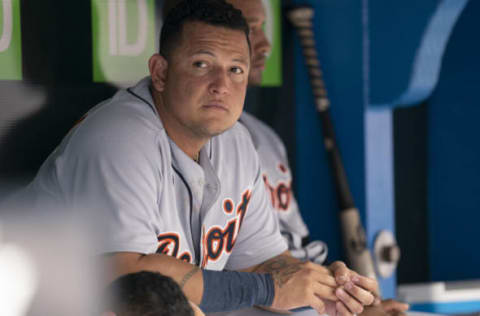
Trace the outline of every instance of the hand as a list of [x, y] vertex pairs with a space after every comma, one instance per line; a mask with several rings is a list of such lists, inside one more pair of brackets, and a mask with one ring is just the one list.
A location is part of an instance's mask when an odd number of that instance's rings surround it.
[[387, 299], [389, 300], [384, 300], [381, 302], [381, 306], [385, 312], [391, 315], [403, 315], [409, 308], [409, 304], [400, 302], [392, 299]]
[[408, 304], [399, 302], [392, 299], [383, 300], [380, 305], [376, 306], [369, 306], [365, 308], [361, 316], [398, 316], [405, 315], [405, 312], [408, 310], [409, 306]]
[[306, 306], [310, 306], [320, 314], [325, 313], [326, 309], [325, 301], [328, 300], [334, 302], [339, 300], [335, 294], [335, 289], [337, 284], [330, 270], [322, 266], [309, 262], [302, 262], [290, 256], [281, 255], [263, 264], [260, 270], [271, 273], [275, 284], [275, 295], [271, 308], [287, 310]]
[[337, 312], [341, 315], [348, 316], [355, 314], [359, 314], [363, 312], [364, 306], [375, 305], [379, 305], [380, 301], [378, 291], [378, 284], [376, 280], [362, 276], [355, 272], [347, 268], [343, 262], [337, 261], [328, 266], [336, 280], [337, 284], [342, 285], [334, 292], [340, 301], [336, 303]]

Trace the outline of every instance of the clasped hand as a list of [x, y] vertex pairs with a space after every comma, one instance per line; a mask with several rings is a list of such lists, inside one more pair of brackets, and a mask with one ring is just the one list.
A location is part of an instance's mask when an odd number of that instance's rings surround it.
[[327, 267], [310, 262], [302, 262], [279, 259], [281, 261], [271, 262], [270, 272], [275, 282], [275, 297], [272, 306], [273, 308], [286, 310], [306, 306], [310, 306], [320, 314], [327, 314], [331, 316], [350, 316], [361, 313], [365, 306], [381, 304], [378, 293], [378, 284], [375, 280], [362, 276], [346, 267], [344, 263], [337, 261]]
[[[376, 280], [363, 276], [347, 268], [343, 262], [337, 261], [328, 266], [328, 268], [334, 276], [337, 286], [335, 290], [335, 294], [339, 301], [330, 302], [326, 301], [326, 313], [332, 316], [337, 315], [346, 315], [359, 314], [363, 312], [365, 306], [375, 305], [379, 305], [381, 302], [378, 291], [378, 284]], [[334, 308], [330, 305], [335, 305]]]

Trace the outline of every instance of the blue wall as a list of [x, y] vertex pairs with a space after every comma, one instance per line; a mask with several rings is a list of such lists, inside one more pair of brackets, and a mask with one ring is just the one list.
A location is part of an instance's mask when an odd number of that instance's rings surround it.
[[480, 214], [480, 123], [479, 91], [480, 87], [480, 43], [478, 39], [478, 30], [480, 30], [480, 1], [470, 1], [455, 27], [444, 57], [439, 83], [428, 103], [428, 191], [431, 254], [430, 258], [431, 276], [432, 280], [451, 280], [480, 278], [480, 254], [478, 250]]
[[[475, 146], [475, 117], [473, 89], [478, 82], [475, 77], [474, 55], [480, 56], [478, 49], [468, 42], [478, 26], [470, 24], [462, 29], [463, 22], [455, 29], [456, 24], [469, 0], [435, 0], [391, 2], [362, 0], [312, 1], [295, 1], [298, 5], [307, 3], [315, 8], [314, 23], [317, 45], [332, 106], [332, 115], [336, 127], [337, 137], [354, 198], [365, 223], [370, 247], [381, 229], [394, 231], [394, 187], [393, 116], [395, 107], [415, 106], [429, 98], [428, 173], [431, 251], [432, 275], [425, 278], [448, 279], [446, 257], [455, 258], [444, 249], [445, 245], [454, 247], [453, 230], [459, 229], [448, 224], [456, 221], [450, 213], [453, 208], [471, 216], [479, 201], [479, 191], [473, 182], [480, 173], [474, 163], [479, 161], [480, 146]], [[297, 155], [296, 166], [297, 194], [302, 211], [314, 238], [326, 240], [330, 248], [330, 260], [342, 259], [337, 208], [329, 170], [324, 151], [320, 127], [313, 105], [313, 99], [302, 55], [297, 41], [295, 62]], [[395, 276], [379, 280], [385, 297], [395, 296], [395, 280]], [[470, 184], [466, 190], [462, 190], [463, 176], [470, 170], [474, 170], [466, 180]], [[465, 14], [475, 20], [475, 7], [471, 3]], [[462, 42], [463, 46], [455, 51], [449, 46]], [[463, 66], [470, 74], [465, 77], [458, 69]], [[446, 47], [445, 70], [440, 71]], [[469, 43], [471, 51], [468, 56], [463, 53]], [[471, 255], [472, 244], [463, 253]], [[465, 223], [465, 219], [457, 219], [458, 224]], [[460, 191], [464, 194], [463, 200], [459, 201]], [[462, 272], [469, 277], [476, 276], [471, 273]], [[461, 109], [451, 104], [463, 104]], [[460, 152], [469, 154], [459, 158]], [[455, 76], [445, 73], [449, 69]], [[453, 244], [444, 243], [448, 238]], [[451, 151], [453, 142], [456, 150]], [[457, 59], [464, 59], [458, 64]]]

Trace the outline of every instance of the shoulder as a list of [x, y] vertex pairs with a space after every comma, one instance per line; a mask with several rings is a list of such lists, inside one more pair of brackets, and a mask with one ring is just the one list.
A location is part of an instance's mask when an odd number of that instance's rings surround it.
[[258, 150], [266, 151], [274, 153], [283, 157], [286, 157], [286, 151], [284, 143], [281, 139], [272, 128], [252, 115], [244, 111], [241, 116], [239, 121], [246, 129], [251, 137], [255, 147]]
[[241, 116], [239, 120], [240, 123], [245, 126], [249, 133], [253, 135], [265, 137], [278, 139], [280, 142], [280, 139], [273, 129], [263, 122], [251, 114], [244, 111]]
[[106, 161], [107, 160], [126, 163], [138, 161], [153, 160], [168, 143], [165, 132], [157, 115], [150, 106], [124, 89], [111, 98], [94, 107], [68, 134], [55, 152], [55, 156], [61, 156], [65, 159], [77, 161], [81, 159], [86, 160]]
[[124, 90], [119, 92], [110, 99], [106, 100], [89, 111], [81, 121], [70, 132], [64, 140], [63, 149], [77, 149], [83, 151], [98, 150], [105, 151], [114, 148], [120, 150], [131, 150], [137, 146], [144, 147], [157, 142], [158, 136], [164, 134], [163, 128], [159, 119], [156, 114], [150, 106], [127, 91]]
[[160, 121], [150, 104], [129, 93], [127, 90], [122, 90], [109, 99], [98, 105], [87, 113], [76, 129], [75, 134], [90, 133], [119, 133], [123, 136], [137, 132], [146, 133], [155, 133], [163, 129]]

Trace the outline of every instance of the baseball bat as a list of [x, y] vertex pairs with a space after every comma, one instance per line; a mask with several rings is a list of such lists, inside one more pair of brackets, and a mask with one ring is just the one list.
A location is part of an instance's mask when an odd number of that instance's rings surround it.
[[335, 136], [334, 127], [330, 113], [330, 103], [325, 85], [315, 44], [313, 23], [312, 21], [314, 13], [313, 8], [304, 6], [291, 9], [287, 13], [287, 17], [295, 28], [299, 36], [303, 54], [308, 71], [315, 101], [316, 109], [322, 124], [323, 140], [331, 169], [334, 183], [336, 189], [338, 204], [340, 211], [340, 219], [342, 230], [342, 238], [347, 260], [352, 269], [363, 275], [376, 279], [376, 275], [371, 254], [367, 246], [367, 242], [365, 232], [361, 222], [359, 212], [355, 205], [341, 157]]

